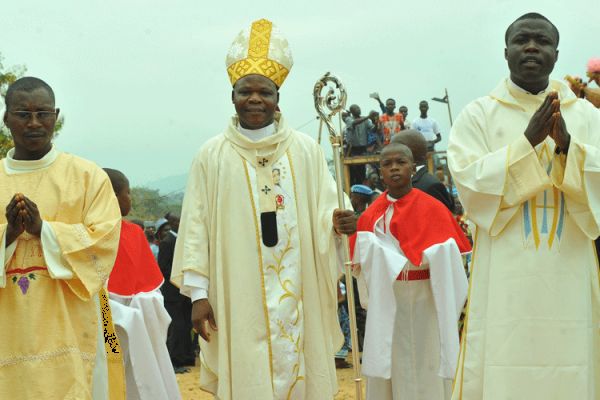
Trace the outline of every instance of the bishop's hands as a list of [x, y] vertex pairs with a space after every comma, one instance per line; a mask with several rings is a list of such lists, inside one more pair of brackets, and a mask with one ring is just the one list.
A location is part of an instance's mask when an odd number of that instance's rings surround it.
[[524, 133], [525, 136], [533, 147], [544, 141], [548, 135], [554, 140], [559, 151], [566, 154], [570, 143], [570, 136], [567, 130], [565, 122], [560, 111], [560, 101], [558, 98], [558, 92], [550, 92], [542, 104], [532, 117]]
[[351, 235], [355, 233], [357, 228], [357, 218], [354, 212], [350, 210], [345, 210], [335, 209], [333, 213], [333, 227], [336, 233], [341, 234]]
[[194, 331], [200, 335], [205, 341], [210, 342], [210, 333], [207, 328], [207, 322], [212, 330], [217, 331], [217, 327], [212, 307], [207, 299], [199, 299], [201, 300], [194, 301], [192, 307], [192, 322]]
[[5, 214], [7, 220], [6, 243], [6, 247], [12, 243], [25, 231], [34, 236], [38, 237], [41, 235], [42, 221], [39, 211], [36, 204], [24, 195], [21, 193], [16, 193], [7, 206]]

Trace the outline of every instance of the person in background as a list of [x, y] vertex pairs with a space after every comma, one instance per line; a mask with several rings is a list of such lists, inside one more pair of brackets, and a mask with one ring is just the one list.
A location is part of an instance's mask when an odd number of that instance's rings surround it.
[[371, 96], [379, 103], [382, 114], [380, 118], [382, 134], [383, 136], [383, 146], [384, 146], [390, 143], [392, 137], [402, 130], [404, 129], [404, 117], [402, 113], [395, 113], [396, 101], [389, 97], [384, 105], [377, 93], [373, 93]]
[[163, 238], [159, 245], [158, 263], [162, 272], [165, 281], [161, 288], [164, 299], [164, 305], [172, 320], [167, 337], [167, 345], [172, 363], [176, 373], [184, 373], [190, 371], [187, 367], [195, 365], [195, 350], [192, 335], [192, 322], [191, 318], [192, 306], [190, 298], [180, 293], [178, 288], [171, 281], [174, 254], [176, 243], [178, 238], [179, 216], [173, 213], [167, 213], [170, 223], [166, 218], [162, 219], [162, 225], [157, 227], [157, 234]]
[[441, 135], [438, 124], [433, 118], [428, 116], [428, 111], [429, 107], [427, 101], [423, 100], [419, 104], [420, 115], [419, 118], [414, 119], [410, 127], [422, 133], [428, 143], [427, 150], [431, 152], [435, 151], [435, 144], [441, 141]]
[[168, 329], [171, 319], [164, 307], [164, 300], [159, 289], [164, 281], [161, 271], [148, 246], [143, 230], [137, 225], [124, 219], [129, 213], [132, 205], [130, 194], [129, 181], [123, 173], [115, 169], [103, 168], [109, 178], [118, 201], [122, 219], [118, 252], [114, 267], [109, 277], [107, 287], [109, 294], [111, 311], [118, 339], [124, 356], [123, 360], [125, 370], [127, 399], [180, 399], [181, 397], [166, 344]]

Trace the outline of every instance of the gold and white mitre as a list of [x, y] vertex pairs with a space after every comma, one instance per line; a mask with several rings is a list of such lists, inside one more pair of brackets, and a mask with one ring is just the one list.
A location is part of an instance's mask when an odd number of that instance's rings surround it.
[[232, 86], [242, 77], [252, 74], [257, 74], [269, 78], [280, 88], [293, 65], [293, 61], [287, 40], [281, 34], [279, 30], [271, 21], [262, 18], [252, 23], [251, 27], [243, 30], [239, 33], [233, 42], [226, 58], [227, 70]]

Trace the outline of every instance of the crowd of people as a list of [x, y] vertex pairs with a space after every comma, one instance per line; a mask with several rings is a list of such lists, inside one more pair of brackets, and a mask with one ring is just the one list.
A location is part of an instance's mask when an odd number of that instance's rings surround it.
[[[40, 78], [26, 77], [15, 81], [6, 92], [4, 121], [16, 144], [0, 164], [0, 196], [7, 208], [0, 224], [0, 260], [0, 323], [7, 339], [0, 342], [0, 399], [180, 399], [175, 374], [200, 361], [199, 386], [219, 399], [333, 399], [337, 391], [336, 360], [345, 360], [349, 350], [362, 351], [361, 374], [367, 378], [367, 400], [600, 399], [600, 282], [593, 240], [600, 236], [600, 111], [561, 82], [549, 79], [558, 56], [559, 30], [544, 16], [531, 12], [516, 19], [504, 32], [509, 73], [489, 95], [475, 100], [460, 113], [449, 135], [448, 163], [463, 206], [426, 167], [427, 156], [441, 137], [424, 101], [420, 105], [421, 117], [406, 125], [406, 107], [396, 114], [393, 98], [384, 103], [374, 94], [384, 115], [364, 117], [356, 104], [345, 118], [349, 157], [368, 151], [378, 154], [377, 171], [362, 174], [350, 190], [352, 210], [338, 209], [337, 188], [319, 145], [310, 137], [290, 128], [278, 109], [279, 91], [293, 64], [288, 42], [270, 20], [260, 19], [236, 36], [226, 60], [235, 112], [225, 131], [206, 142], [193, 160], [180, 216], [169, 212], [148, 231], [125, 219], [131, 208], [129, 182], [123, 173], [59, 151], [51, 142], [59, 111], [52, 88]], [[344, 235], [349, 239], [352, 271], [357, 290], [360, 349], [353, 349], [342, 333], [348, 311], [340, 306]], [[472, 243], [453, 214], [462, 207], [475, 228]], [[467, 254], [473, 259], [468, 283], [463, 260]], [[457, 326], [467, 300], [466, 314], [461, 332]]]
[[[395, 99], [389, 98], [383, 103], [378, 93], [372, 93], [371, 97], [378, 102], [381, 113], [372, 109], [367, 116], [362, 116], [360, 106], [356, 104], [351, 105], [347, 111], [342, 112], [342, 116], [345, 126], [343, 132], [345, 153], [346, 157], [362, 156], [379, 154], [385, 146], [391, 142], [392, 137], [405, 130], [416, 130], [423, 135], [427, 143], [427, 149], [430, 153], [435, 151], [435, 144], [441, 141], [441, 133], [437, 121], [428, 115], [429, 105], [427, 101], [423, 100], [419, 103], [420, 116], [411, 122], [407, 120], [408, 108], [404, 105], [400, 106], [397, 113]], [[351, 173], [350, 178], [351, 184], [365, 184], [366, 177], [373, 172], [378, 173], [377, 163], [367, 163], [369, 164], [351, 166]]]

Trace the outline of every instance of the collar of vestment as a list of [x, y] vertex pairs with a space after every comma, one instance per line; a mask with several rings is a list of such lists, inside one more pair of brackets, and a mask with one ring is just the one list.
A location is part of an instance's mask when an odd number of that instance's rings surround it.
[[273, 178], [272, 167], [287, 151], [293, 140], [292, 130], [288, 127], [280, 113], [275, 113], [275, 119], [276, 129], [274, 133], [259, 140], [254, 141], [240, 132], [238, 128], [239, 120], [237, 116], [233, 117], [225, 133], [225, 137], [240, 156], [254, 167], [256, 172], [256, 190], [258, 194], [261, 225], [261, 232], [262, 240], [265, 246], [272, 247], [276, 245], [278, 241], [276, 208], [277, 204]]
[[14, 159], [14, 155], [15, 149], [13, 148], [9, 150], [4, 160], [5, 171], [9, 174], [16, 174], [25, 173], [49, 167], [56, 159], [59, 154], [59, 152], [53, 145], [51, 149], [43, 158], [36, 160], [18, 160]]
[[509, 78], [504, 78], [490, 94], [490, 97], [502, 103], [514, 106], [526, 111], [528, 105], [535, 104], [535, 108], [539, 107], [548, 94], [550, 90], [558, 92], [558, 97], [562, 106], [571, 104], [578, 99], [566, 84], [560, 81], [550, 80], [548, 87], [543, 91], [537, 94], [532, 94], [514, 84]]
[[[417, 266], [421, 265], [424, 250], [436, 244], [444, 243], [450, 238], [454, 239], [461, 253], [471, 252], [471, 245], [453, 216], [443, 204], [436, 199], [421, 191], [413, 188], [409, 193], [398, 199], [390, 198], [387, 191], [376, 199], [359, 218], [357, 225], [357, 231], [373, 232], [376, 223], [385, 213], [389, 206], [393, 206], [393, 214], [389, 226], [390, 233], [398, 240], [401, 250], [413, 265]], [[357, 233], [350, 237], [351, 252], [353, 256]], [[435, 225], [427, 222], [428, 221], [436, 221]]]
[[228, 128], [225, 132], [225, 138], [230, 142], [237, 153], [255, 168], [257, 179], [257, 186], [259, 197], [259, 207], [261, 212], [276, 212], [276, 195], [274, 190], [274, 186], [272, 170], [272, 165], [280, 159], [288, 149], [293, 140], [292, 130], [287, 125], [283, 117], [280, 113], [275, 113], [275, 124], [276, 128], [274, 133], [254, 142], [238, 130], [239, 121], [237, 116], [232, 117]]

